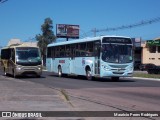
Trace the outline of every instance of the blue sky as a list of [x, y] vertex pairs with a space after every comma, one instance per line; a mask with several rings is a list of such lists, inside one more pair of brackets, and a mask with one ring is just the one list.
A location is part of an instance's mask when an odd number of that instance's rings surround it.
[[[89, 37], [94, 35], [93, 32], [90, 32], [93, 28], [100, 29], [122, 26], [123, 25], [135, 24], [143, 20], [151, 20], [149, 19], [160, 17], [160, 12], [159, 8], [160, 4], [160, 0], [9, 0], [4, 3], [0, 3], [0, 46], [6, 46], [9, 40], [13, 38], [18, 38], [24, 41], [28, 40], [31, 38], [35, 37], [36, 34], [41, 34], [41, 26], [43, 23], [45, 18], [50, 17], [53, 21], [53, 26], [54, 26], [53, 30], [56, 35], [56, 24], [73, 24], [80, 25], [80, 35], [84, 37], [84, 32]], [[122, 30], [105, 32], [98, 32], [97, 35], [122, 35], [132, 37], [140, 37], [145, 40], [148, 39], [153, 39], [160, 36], [160, 22], [135, 28]]]

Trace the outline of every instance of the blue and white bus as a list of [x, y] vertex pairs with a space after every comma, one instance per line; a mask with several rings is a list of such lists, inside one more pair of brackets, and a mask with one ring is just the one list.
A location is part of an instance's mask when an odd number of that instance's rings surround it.
[[119, 36], [101, 36], [97, 37], [87, 38], [75, 40], [56, 43], [49, 44], [47, 47], [47, 52], [46, 67], [48, 71], [52, 72], [57, 73], [59, 77], [66, 74], [71, 75], [81, 75], [86, 76], [87, 79], [90, 80], [94, 77], [111, 77], [112, 80], [119, 80], [119, 77], [127, 77], [132, 76], [133, 72], [133, 46], [131, 38], [127, 37]]

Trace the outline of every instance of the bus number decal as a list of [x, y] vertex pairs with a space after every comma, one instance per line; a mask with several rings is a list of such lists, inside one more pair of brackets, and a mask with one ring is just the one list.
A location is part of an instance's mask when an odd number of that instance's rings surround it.
[[85, 64], [85, 58], [82, 58], [82, 66], [86, 65]]

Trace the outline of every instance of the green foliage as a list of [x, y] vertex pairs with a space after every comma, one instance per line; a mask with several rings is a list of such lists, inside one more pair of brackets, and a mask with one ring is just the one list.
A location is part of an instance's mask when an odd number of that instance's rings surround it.
[[160, 79], [160, 74], [154, 74], [142, 73], [135, 73], [134, 72], [133, 77], [137, 77], [148, 78], [155, 78]]
[[[44, 22], [41, 26], [41, 28], [42, 34], [40, 34], [36, 35], [36, 40], [38, 41], [38, 45], [40, 49], [42, 56], [45, 57], [46, 55], [46, 53], [47, 45], [55, 41], [56, 39], [56, 35], [55, 37], [53, 30], [52, 32], [53, 27], [52, 23], [53, 25], [53, 23], [51, 19], [50, 18], [46, 18], [44, 21]], [[44, 57], [43, 59], [45, 59]]]

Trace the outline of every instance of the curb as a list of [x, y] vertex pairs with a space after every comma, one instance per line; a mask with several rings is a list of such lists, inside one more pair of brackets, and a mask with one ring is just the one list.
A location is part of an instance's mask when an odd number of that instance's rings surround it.
[[160, 79], [156, 78], [148, 78], [136, 77], [127, 77], [125, 78], [134, 79], [146, 80], [155, 81], [160, 81]]

